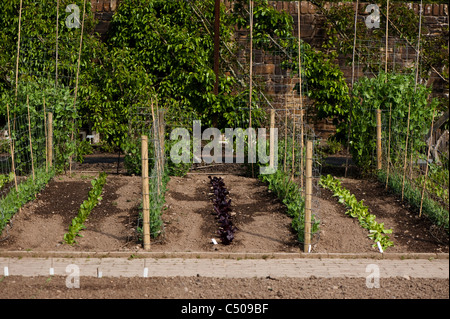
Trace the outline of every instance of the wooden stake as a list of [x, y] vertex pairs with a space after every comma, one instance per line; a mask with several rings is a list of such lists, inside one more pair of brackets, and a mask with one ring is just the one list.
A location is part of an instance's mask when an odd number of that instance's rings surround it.
[[404, 198], [404, 191], [405, 181], [407, 162], [408, 143], [409, 135], [410, 117], [411, 102], [409, 102], [408, 112], [407, 125], [407, 133], [405, 147], [404, 166], [403, 178], [402, 183], [402, 201]]
[[[249, 144], [253, 142], [253, 137], [251, 132], [252, 122], [252, 104], [253, 82], [253, 78], [252, 80], [253, 72], [253, 11], [253, 0], [250, 0], [250, 67], [249, 74], [250, 72], [249, 87]], [[253, 160], [251, 164], [252, 170], [252, 177], [254, 177], [254, 171]], [[249, 149], [253, 149], [251, 145], [249, 145]]]
[[149, 187], [148, 164], [148, 137], [142, 134], [141, 141], [141, 147], [142, 169], [142, 184], [143, 206], [143, 233], [144, 249], [149, 251], [150, 247], [150, 211], [149, 206], [150, 202], [149, 193]]
[[284, 154], [284, 171], [286, 174], [286, 170], [287, 152], [287, 136], [288, 118], [288, 111], [286, 108], [285, 113], [285, 137]]
[[301, 51], [301, 1], [297, 1], [298, 9], [298, 53], [299, 75], [299, 84], [300, 106], [300, 136], [301, 140], [300, 145], [301, 150], [300, 151], [301, 156], [300, 161], [300, 188], [303, 189], [303, 180], [304, 168], [303, 170], [304, 163], [303, 159], [304, 145], [304, 111], [303, 107], [302, 84], [302, 74]]
[[45, 154], [46, 168], [46, 172], [48, 172], [48, 139], [47, 128], [47, 124], [46, 105], [46, 101], [44, 96], [43, 100], [44, 118], [44, 126], [45, 144]]
[[10, 140], [10, 146], [12, 165], [12, 169], [14, 177], [16, 191], [18, 191], [18, 187], [17, 178], [15, 170], [14, 150], [14, 145], [12, 135], [11, 136], [10, 117], [9, 104], [7, 104], [7, 109], [8, 127], [8, 133]]
[[55, 54], [56, 52], [55, 61], [55, 88], [57, 88], [58, 84], [58, 68], [59, 50], [59, 2], [61, 1], [57, 0], [57, 8], [56, 27], [56, 43]]
[[[83, 14], [81, 28], [80, 43], [79, 48], [78, 59], [77, 68], [76, 79], [76, 83], [74, 93], [74, 101], [73, 105], [75, 112], [76, 110], [76, 103], [78, 90], [79, 74], [80, 69], [81, 57], [83, 38], [84, 27], [85, 15], [86, 0], [84, 0], [83, 5]], [[72, 121], [71, 144], [74, 140], [74, 127], [75, 123], [73, 118], [72, 120]], [[72, 156], [70, 156], [69, 161], [69, 176], [71, 176], [72, 164]]]
[[18, 33], [17, 52], [16, 63], [16, 67], [15, 82], [16, 80], [15, 87], [15, 91], [16, 103], [17, 105], [18, 87], [18, 74], [20, 50], [21, 33], [21, 29], [22, 11], [22, 0], [20, 0], [19, 15], [19, 24], [18, 29], [19, 27]]
[[[274, 164], [275, 159], [275, 155], [274, 157], [275, 151], [274, 145], [275, 143], [275, 135], [270, 133], [270, 146], [269, 144], [270, 152], [269, 165], [271, 169], [275, 167], [275, 162]], [[273, 109], [271, 109], [270, 124], [270, 128], [272, 131], [275, 127], [275, 110]]]
[[388, 138], [388, 149], [387, 162], [387, 166], [386, 185], [386, 190], [388, 187], [389, 175], [390, 171], [390, 167], [391, 151], [391, 125], [392, 107], [392, 103], [390, 103], [389, 114], [389, 119]]
[[[154, 138], [155, 144], [154, 142], [155, 156], [159, 157], [159, 153], [158, 146], [159, 146], [158, 131], [157, 125], [155, 118], [153, 102], [153, 98], [151, 101], [152, 120], [153, 122], [153, 130]], [[160, 194], [160, 169], [159, 164], [160, 166], [159, 159], [157, 158], [156, 157], [155, 162], [157, 174], [157, 191], [158, 197]]]
[[433, 114], [432, 118], [430, 134], [430, 139], [429, 137], [430, 142], [428, 146], [427, 156], [426, 163], [426, 168], [425, 172], [424, 181], [421, 194], [421, 200], [419, 213], [419, 217], [423, 216], [422, 215], [423, 205], [425, 189], [426, 189], [426, 184], [428, 176], [429, 164], [429, 160], [431, 153], [431, 148], [433, 136], [433, 130], [435, 114], [435, 109], [433, 109]]
[[29, 127], [28, 125], [29, 137], [30, 149], [31, 159], [32, 173], [33, 181], [35, 178], [34, 164], [33, 153], [32, 143], [31, 126], [30, 114], [29, 101], [29, 97], [27, 94], [27, 102], [26, 100], [28, 115], [28, 121]]
[[49, 167], [52, 167], [53, 165], [53, 114], [54, 113], [50, 112], [48, 114], [48, 135], [47, 133], [48, 139], [48, 144], [47, 142], [48, 149], [47, 153], [48, 155], [48, 159]]
[[381, 115], [381, 111], [382, 110], [378, 109], [376, 111], [376, 116], [377, 136], [377, 170], [381, 170], [382, 168], [382, 132]]
[[388, 48], [389, 42], [388, 44], [389, 30], [389, 0], [387, 0], [387, 5], [386, 22], [386, 45], [385, 43], [386, 48], [385, 65], [385, 73], [389, 72], [388, 71]]
[[[353, 42], [352, 63], [352, 75], [351, 86], [352, 84], [351, 91], [351, 97], [353, 97], [353, 91], [354, 84], [355, 78], [355, 56], [356, 50], [357, 28], [357, 20], [358, 14], [359, 0], [357, 0], [356, 3], [355, 9], [354, 24], [354, 38]], [[352, 99], [350, 105], [349, 119], [349, 123], [347, 141], [347, 153], [351, 152], [350, 151], [350, 140], [352, 121], [352, 120], [353, 98]], [[345, 171], [345, 172], [344, 176], [347, 177], [348, 168], [349, 164], [348, 155], [346, 158]]]
[[305, 207], [304, 230], [304, 253], [310, 252], [311, 246], [311, 230], [312, 196], [312, 171], [313, 149], [313, 141], [307, 141], [306, 146], [306, 174], [305, 197]]

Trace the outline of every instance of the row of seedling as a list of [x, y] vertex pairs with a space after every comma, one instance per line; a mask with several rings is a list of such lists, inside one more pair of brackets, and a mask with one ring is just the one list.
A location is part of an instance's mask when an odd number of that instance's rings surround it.
[[210, 181], [212, 190], [212, 193], [210, 193], [213, 197], [213, 209], [214, 209], [212, 214], [216, 216], [219, 226], [218, 234], [221, 240], [222, 244], [228, 245], [232, 242], [234, 238], [234, 234], [237, 229], [234, 225], [232, 220], [232, 216], [231, 199], [228, 198], [229, 192], [225, 186], [223, 179], [219, 177], [213, 177], [209, 176]]

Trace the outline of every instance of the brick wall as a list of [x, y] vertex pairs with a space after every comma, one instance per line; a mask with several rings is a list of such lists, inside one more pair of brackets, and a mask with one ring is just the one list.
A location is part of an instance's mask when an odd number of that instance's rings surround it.
[[[301, 21], [302, 39], [310, 44], [314, 47], [320, 47], [326, 35], [323, 26], [325, 21], [325, 17], [319, 13], [319, 9], [308, 1], [301, 1]], [[448, 11], [448, 4], [425, 4], [423, 14], [423, 31], [425, 36], [442, 36], [443, 28], [449, 24]], [[96, 31], [100, 33], [104, 40], [113, 15], [120, 4], [120, 0], [91, 0], [92, 9], [98, 21]], [[297, 2], [268, 1], [276, 10], [289, 12], [296, 23], [298, 13]], [[275, 72], [275, 66], [269, 62], [258, 63], [257, 57], [256, 60], [255, 73], [258, 73], [270, 76], [270, 72]], [[334, 132], [334, 126], [328, 121], [322, 121], [315, 124], [318, 133], [325, 137]], [[351, 66], [346, 64], [346, 60], [343, 56], [338, 62], [340, 67], [346, 78], [351, 79]], [[438, 80], [433, 83], [434, 88], [441, 94], [448, 95], [448, 89], [445, 88], [445, 84]], [[359, 4], [358, 11], [360, 15], [365, 15], [365, 9], [371, 2]], [[406, 56], [405, 61], [413, 61], [415, 54], [412, 49]], [[419, 4], [409, 4], [410, 9], [419, 15]], [[357, 3], [335, 3], [326, 5], [348, 5], [355, 6]], [[232, 0], [222, 0], [227, 7], [231, 7]], [[295, 27], [294, 33], [297, 34], [297, 26], [295, 22]]]

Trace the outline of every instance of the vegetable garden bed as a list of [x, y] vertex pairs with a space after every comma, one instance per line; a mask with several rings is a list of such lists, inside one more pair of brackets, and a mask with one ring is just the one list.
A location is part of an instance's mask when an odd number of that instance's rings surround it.
[[[188, 174], [184, 177], [172, 177], [167, 186], [166, 200], [162, 217], [164, 224], [162, 235], [152, 240], [151, 251], [160, 252], [254, 252], [258, 253], [301, 252], [301, 246], [291, 226], [293, 220], [286, 213], [286, 208], [273, 192], [268, 189], [267, 184], [257, 179], [239, 175], [235, 166], [231, 165], [229, 174]], [[136, 231], [141, 195], [141, 178], [137, 176], [109, 175], [103, 190], [102, 199], [92, 211], [76, 244], [72, 246], [63, 243], [63, 238], [72, 220], [77, 214], [81, 204], [88, 196], [94, 174], [78, 174], [74, 177], [56, 176], [34, 201], [27, 204], [14, 218], [7, 240], [0, 242], [0, 250], [6, 251], [19, 250], [44, 251], [127, 251], [131, 253], [142, 250]], [[373, 180], [341, 179], [342, 185], [363, 202], [377, 218], [377, 222], [383, 222], [386, 228], [393, 229], [391, 236], [394, 246], [387, 248], [385, 252], [410, 253], [448, 253], [448, 243], [442, 243], [430, 233], [432, 226], [427, 219], [419, 218], [393, 195], [384, 190], [384, 186]], [[367, 232], [357, 221], [344, 214], [346, 209], [333, 198], [330, 191], [323, 189], [317, 200], [320, 206], [320, 238], [311, 253], [359, 253], [378, 252]], [[232, 201], [233, 223], [238, 229], [231, 244], [223, 246], [217, 234], [217, 220], [212, 213], [213, 207], [209, 194], [210, 188], [209, 175], [222, 177], [229, 191]], [[216, 239], [218, 245], [212, 244], [212, 238]], [[222, 172], [226, 173], [227, 166], [223, 166]]]

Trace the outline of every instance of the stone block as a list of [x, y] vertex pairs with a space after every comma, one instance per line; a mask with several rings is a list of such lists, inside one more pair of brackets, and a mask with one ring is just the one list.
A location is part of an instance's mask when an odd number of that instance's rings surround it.
[[438, 4], [434, 4], [432, 8], [432, 14], [435, 16], [439, 16], [440, 12], [439, 13], [440, 5]]
[[425, 4], [424, 7], [424, 13], [422, 14], [429, 16], [427, 15], [432, 15], [432, 5], [430, 4]]
[[275, 70], [275, 64], [255, 64], [253, 67], [253, 72], [257, 75], [265, 75], [274, 74]]
[[115, 12], [117, 9], [117, 0], [109, 0], [111, 1], [110, 3], [110, 7], [111, 11]]

